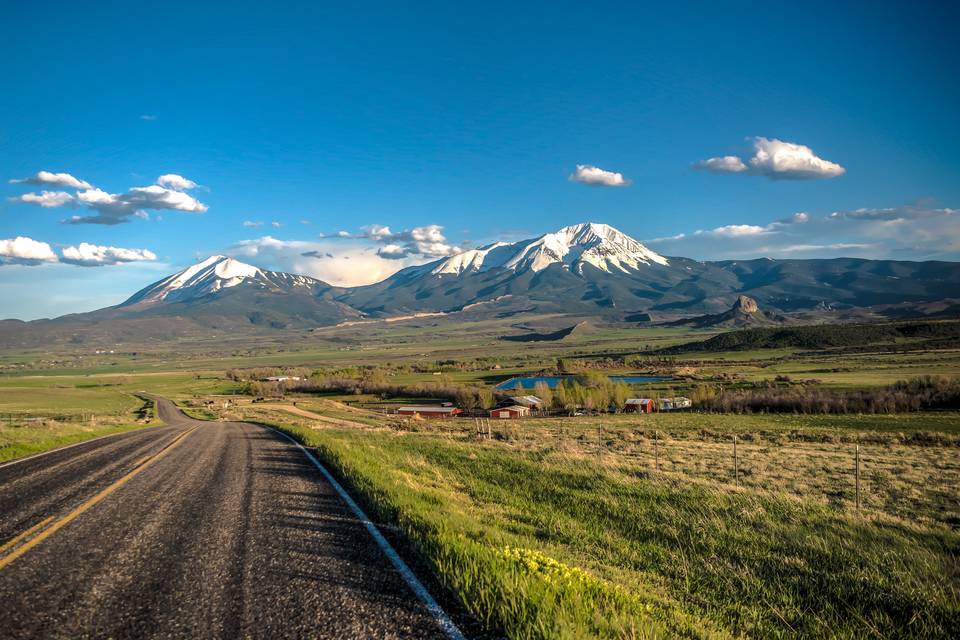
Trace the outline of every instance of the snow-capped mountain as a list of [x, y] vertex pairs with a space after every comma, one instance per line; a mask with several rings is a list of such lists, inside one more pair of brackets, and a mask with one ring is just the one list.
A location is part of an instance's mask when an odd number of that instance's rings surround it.
[[241, 285], [257, 287], [266, 290], [279, 290], [284, 291], [300, 288], [305, 292], [309, 292], [319, 287], [328, 287], [323, 282], [307, 276], [263, 270], [256, 267], [222, 255], [214, 255], [202, 261], [145, 288], [133, 295], [122, 306], [138, 305], [143, 306], [164, 302], [171, 303], [191, 300], [199, 298]]
[[586, 264], [608, 273], [618, 271], [624, 273], [635, 271], [643, 265], [658, 264], [667, 267], [669, 263], [666, 258], [652, 251], [639, 242], [609, 225], [596, 223], [582, 223], [569, 226], [534, 239], [513, 243], [500, 242], [461, 253], [434, 264], [430, 270], [433, 275], [486, 271], [495, 268], [502, 268], [514, 271], [529, 270], [538, 272], [554, 264], [560, 264], [581, 275]]
[[956, 263], [917, 263], [840, 258], [833, 260], [752, 260], [703, 262], [681, 257], [666, 258], [607, 224], [580, 223], [527, 240], [510, 243], [498, 242], [423, 265], [403, 269], [380, 283], [343, 291], [335, 298], [366, 314], [380, 317], [409, 313], [467, 310], [471, 312], [498, 315], [534, 312], [547, 313], [595, 313], [626, 318], [660, 314], [674, 317], [725, 312], [739, 295], [748, 295], [772, 311], [790, 311], [813, 308], [822, 301], [845, 308], [960, 296], [960, 266]]
[[[607, 224], [584, 223], [514, 243], [496, 243], [423, 265], [406, 268], [377, 284], [341, 289], [307, 276], [265, 270], [222, 255], [213, 256], [142, 289], [120, 305], [88, 313], [32, 322], [0, 321], [0, 345], [37, 346], [56, 341], [144, 342], [169, 340], [181, 336], [221, 336], [280, 329], [303, 330], [366, 319], [451, 315], [452, 318], [519, 318], [527, 314], [586, 315], [630, 322], [698, 316], [727, 318], [731, 304], [746, 295], [773, 315], [798, 312], [833, 313], [887, 313], [906, 315], [928, 308], [933, 313], [956, 316], [960, 291], [960, 262], [918, 262], [841, 258], [829, 260], [747, 260], [708, 262], [660, 255]], [[741, 301], [745, 314], [759, 317]]]

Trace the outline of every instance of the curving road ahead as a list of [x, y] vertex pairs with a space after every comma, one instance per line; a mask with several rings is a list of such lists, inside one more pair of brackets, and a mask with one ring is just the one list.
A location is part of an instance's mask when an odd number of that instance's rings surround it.
[[443, 638], [458, 635], [419, 598], [364, 525], [298, 446], [272, 431], [252, 424], [202, 422], [185, 417], [170, 401], [158, 400], [159, 414], [166, 426], [124, 433], [0, 467], [0, 638]]

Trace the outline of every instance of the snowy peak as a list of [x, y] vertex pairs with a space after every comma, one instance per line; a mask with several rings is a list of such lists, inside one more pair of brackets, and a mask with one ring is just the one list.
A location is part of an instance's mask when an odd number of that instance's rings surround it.
[[434, 275], [484, 271], [498, 267], [518, 271], [529, 269], [536, 272], [555, 264], [561, 264], [578, 274], [583, 274], [584, 265], [588, 264], [607, 273], [615, 271], [626, 273], [637, 270], [643, 265], [657, 264], [667, 266], [667, 259], [649, 249], [631, 237], [608, 225], [596, 223], [583, 223], [566, 227], [535, 239], [510, 244], [498, 243], [460, 253], [437, 263], [429, 272]]
[[256, 267], [222, 255], [215, 255], [145, 288], [126, 301], [123, 306], [138, 304], [146, 305], [167, 302], [185, 301], [209, 295], [244, 284], [248, 284], [267, 289], [288, 289], [298, 287], [310, 288], [324, 283], [306, 276], [296, 275], [279, 272], [264, 271]]

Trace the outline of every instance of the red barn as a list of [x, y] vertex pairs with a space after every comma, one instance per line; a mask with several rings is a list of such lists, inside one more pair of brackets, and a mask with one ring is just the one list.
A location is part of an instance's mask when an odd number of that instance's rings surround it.
[[632, 398], [625, 401], [624, 412], [652, 413], [654, 410], [654, 401], [651, 399]]
[[518, 405], [497, 408], [490, 410], [489, 414], [491, 418], [502, 419], [514, 419], [528, 416], [530, 412], [530, 408]]

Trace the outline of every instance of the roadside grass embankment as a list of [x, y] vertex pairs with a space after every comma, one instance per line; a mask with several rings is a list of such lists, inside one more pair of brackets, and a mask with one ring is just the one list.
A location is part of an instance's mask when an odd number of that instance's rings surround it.
[[647, 637], [950, 637], [960, 623], [960, 535], [941, 524], [914, 522], [880, 514], [858, 516], [815, 500], [797, 499], [772, 491], [707, 482], [692, 482], [682, 476], [611, 463], [580, 452], [521, 446], [508, 438], [483, 442], [426, 427], [419, 431], [366, 428], [337, 429], [271, 411], [259, 416], [311, 447], [367, 506], [373, 517], [401, 532], [444, 587], [490, 628], [514, 638]]
[[0, 423], [0, 463], [99, 437], [147, 427], [157, 424], [154, 403], [145, 399], [135, 398], [140, 404], [138, 409], [112, 414], [108, 413], [92, 414], [88, 416], [30, 417], [7, 415]]

